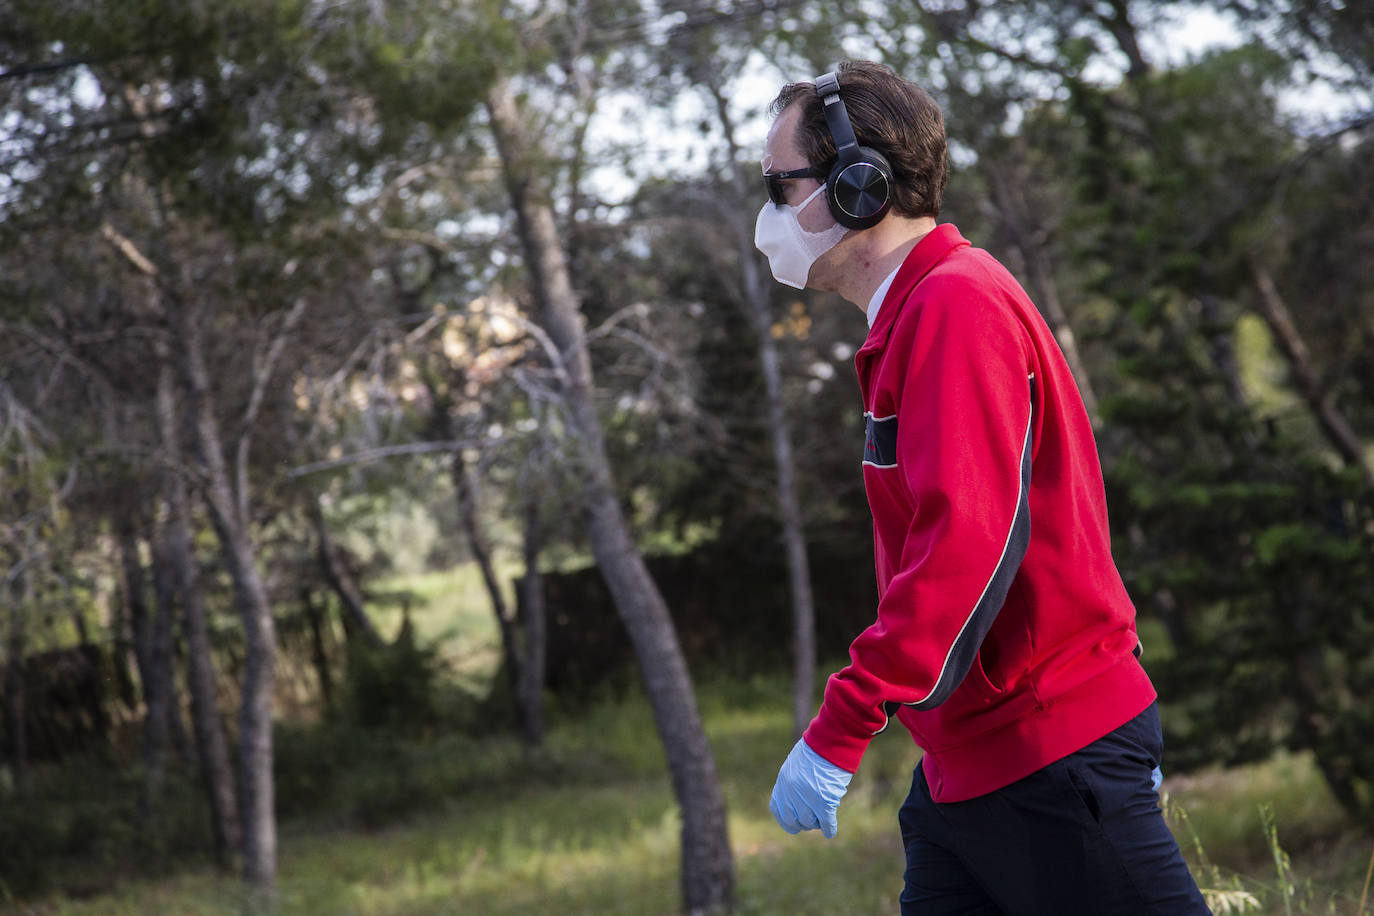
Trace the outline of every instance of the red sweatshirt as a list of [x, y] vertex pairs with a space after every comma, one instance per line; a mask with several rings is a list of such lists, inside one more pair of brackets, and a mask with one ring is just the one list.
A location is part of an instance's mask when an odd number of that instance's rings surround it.
[[1136, 658], [1135, 612], [1111, 556], [1103, 482], [1092, 430], [1075, 381], [1051, 331], [1016, 280], [990, 254], [970, 246], [954, 226], [945, 223], [921, 240], [901, 266], [856, 360], [868, 429], [862, 468], [873, 518], [878, 594], [877, 619], [850, 645], [851, 664], [830, 678], [821, 708], [804, 735], [809, 746], [834, 764], [854, 772], [869, 742], [895, 713], [925, 753], [921, 765], [937, 802], [961, 801], [1001, 788], [1085, 746], [1135, 717], [1155, 699], [1155, 691]]

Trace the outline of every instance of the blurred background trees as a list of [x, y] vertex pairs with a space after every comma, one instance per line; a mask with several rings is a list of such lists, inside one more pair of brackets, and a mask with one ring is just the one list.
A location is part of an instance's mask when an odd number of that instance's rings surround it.
[[[0, 881], [15, 894], [41, 888], [43, 847], [20, 840], [44, 806], [32, 804], [35, 772], [87, 759], [136, 783], [137, 859], [158, 862], [157, 836], [200, 844], [271, 904], [278, 814], [309, 794], [274, 743], [286, 722], [427, 736], [462, 730], [515, 729], [537, 747], [549, 715], [640, 679], [652, 697], [682, 815], [683, 900], [689, 910], [728, 904], [734, 891], [723, 804], [687, 670], [794, 671], [794, 726], [811, 713], [813, 665], [839, 656], [873, 611], [870, 535], [855, 458], [862, 438], [850, 363], [866, 329], [849, 305], [772, 283], [748, 232], [763, 197], [754, 170], [780, 84], [870, 56], [924, 84], [946, 109], [954, 166], [944, 216], [1003, 260], [1030, 290], [1068, 355], [1100, 436], [1117, 556], [1137, 605], [1176, 769], [1310, 750], [1335, 798], [1366, 824], [1374, 805], [1374, 13], [1367, 4], [1274, 1], [912, 4], [0, 1]], [[499, 673], [454, 688], [450, 659], [409, 609], [416, 596], [386, 587], [397, 575], [475, 562], [499, 639]], [[1184, 43], [1198, 23], [1226, 24], [1219, 47]], [[196, 826], [172, 823], [188, 784], [199, 798]]]

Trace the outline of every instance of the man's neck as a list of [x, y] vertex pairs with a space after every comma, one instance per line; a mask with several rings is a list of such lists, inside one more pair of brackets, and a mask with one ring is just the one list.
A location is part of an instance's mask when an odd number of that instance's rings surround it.
[[831, 289], [866, 313], [871, 299], [882, 282], [898, 268], [922, 238], [936, 227], [935, 219], [927, 217], [916, 219], [888, 215], [878, 226], [852, 235], [840, 244], [848, 250], [836, 253], [842, 255]]

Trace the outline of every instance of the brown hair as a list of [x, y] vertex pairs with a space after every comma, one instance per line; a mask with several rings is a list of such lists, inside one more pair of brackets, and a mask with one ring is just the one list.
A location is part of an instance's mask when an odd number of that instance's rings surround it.
[[[903, 78], [887, 66], [867, 61], [843, 61], [836, 70], [841, 94], [859, 145], [873, 148], [884, 155], [893, 169], [894, 187], [892, 210], [907, 217], [939, 217], [948, 168], [948, 156], [942, 112], [932, 98], [919, 86]], [[795, 103], [803, 106], [796, 144], [809, 164], [829, 168], [836, 159], [836, 149], [825, 120], [823, 106], [813, 82], [794, 82], [784, 86], [770, 107], [774, 118]]]

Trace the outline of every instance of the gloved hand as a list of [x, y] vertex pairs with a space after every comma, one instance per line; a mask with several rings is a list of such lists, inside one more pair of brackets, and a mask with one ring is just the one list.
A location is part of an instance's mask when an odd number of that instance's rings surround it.
[[770, 800], [770, 810], [781, 827], [790, 834], [819, 828], [827, 839], [834, 837], [837, 831], [836, 811], [852, 777], [851, 773], [827, 761], [810, 748], [803, 740], [798, 740], [781, 767]]

